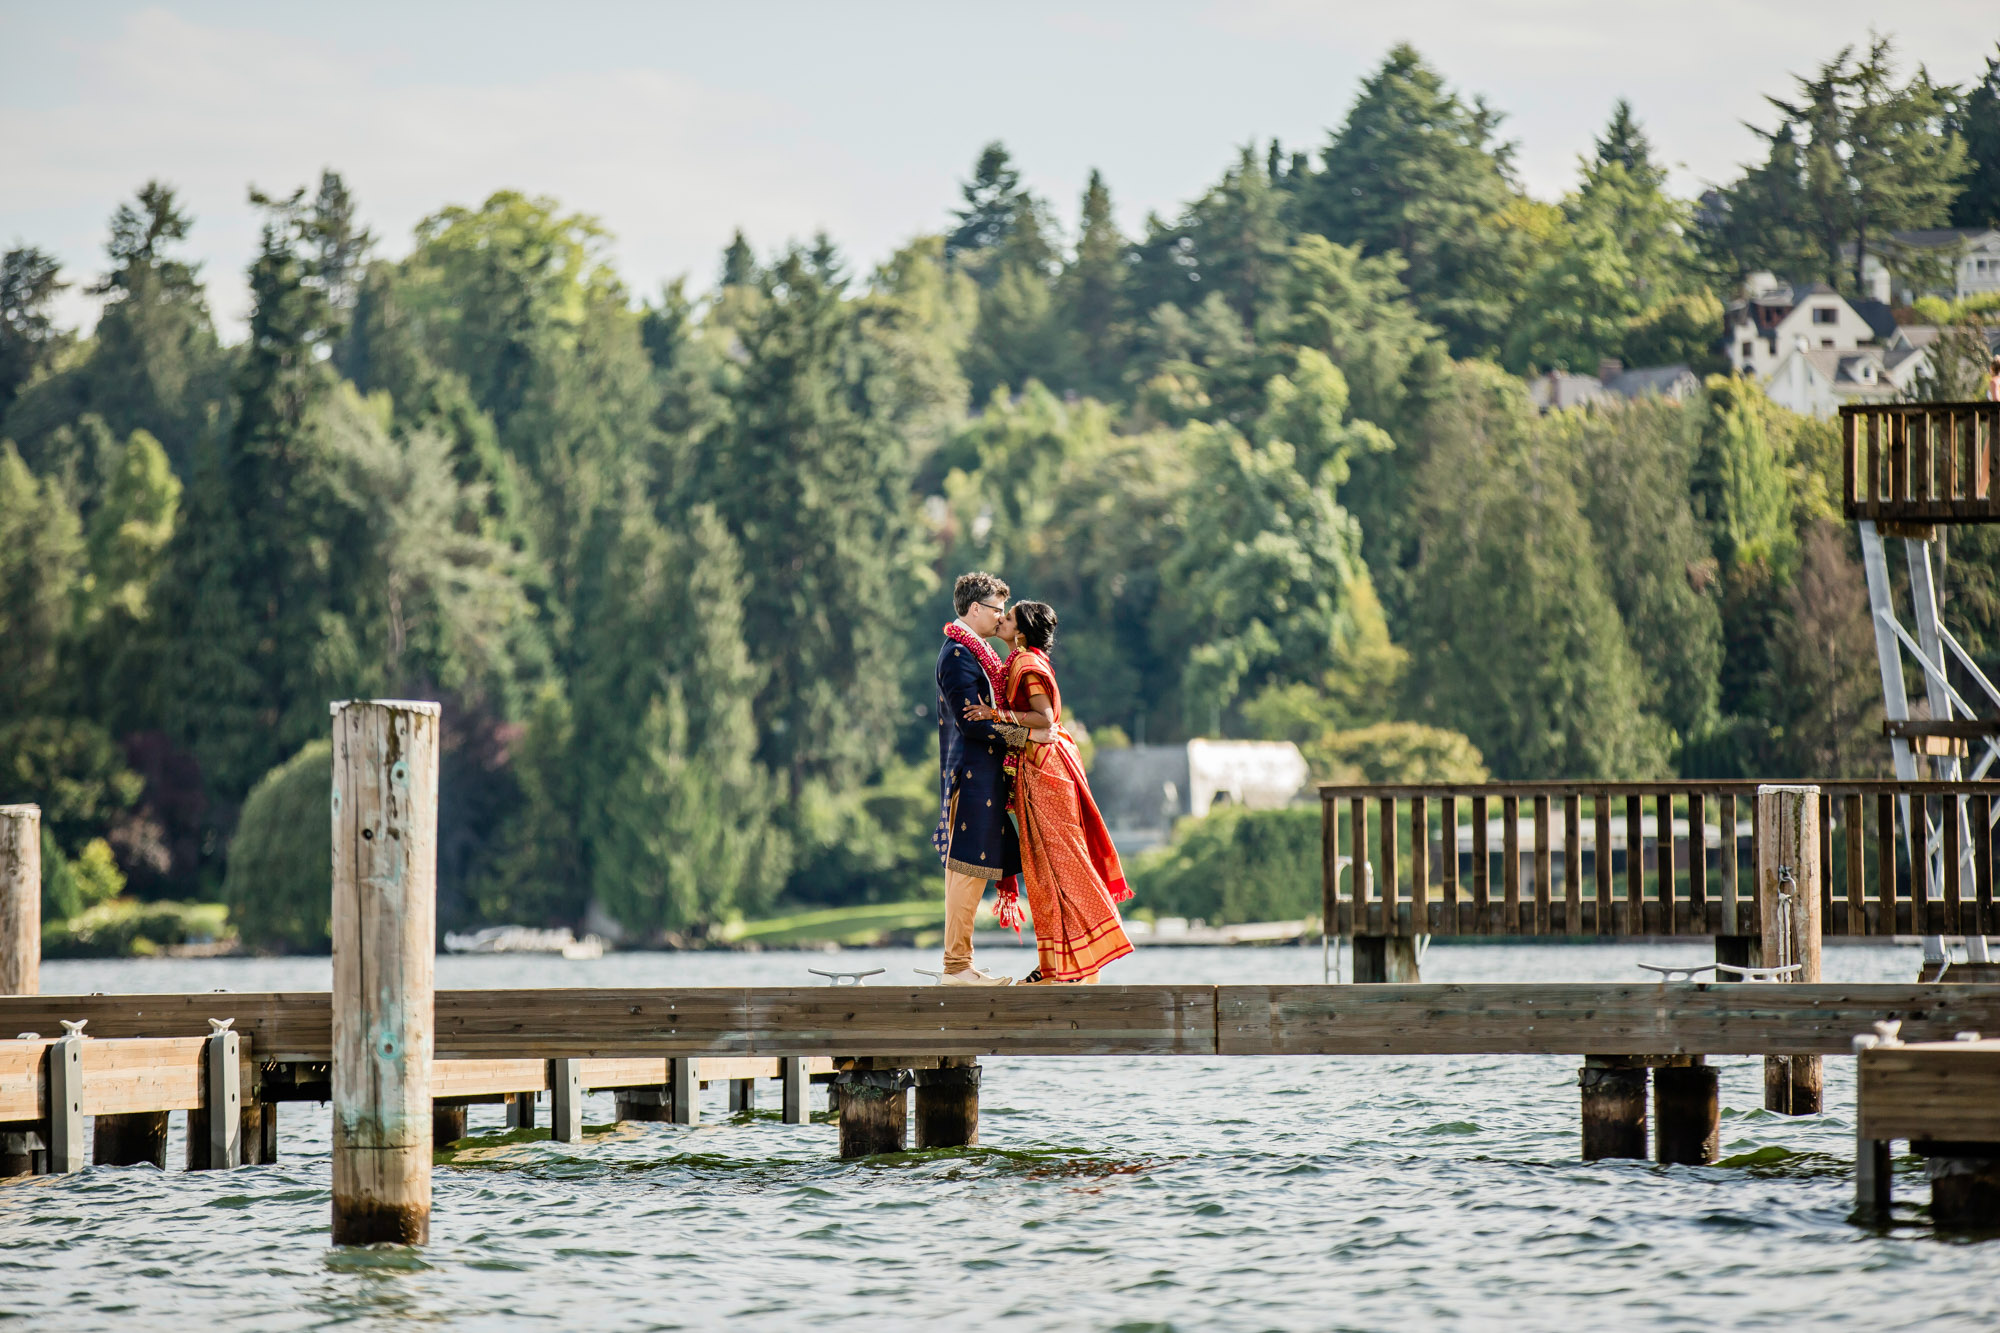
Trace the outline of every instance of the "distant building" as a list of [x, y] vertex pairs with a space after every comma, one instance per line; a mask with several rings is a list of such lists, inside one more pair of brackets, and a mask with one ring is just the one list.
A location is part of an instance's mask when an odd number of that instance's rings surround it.
[[1195, 739], [1179, 746], [1139, 746], [1097, 751], [1090, 774], [1092, 792], [1120, 853], [1140, 852], [1167, 842], [1178, 818], [1204, 817], [1221, 805], [1237, 805], [1252, 809], [1276, 809], [1288, 806], [1309, 782], [1309, 769], [1298, 747], [1292, 743]]
[[[1907, 306], [1922, 296], [1938, 296], [1954, 301], [2000, 291], [2000, 229], [1988, 227], [1909, 230], [1893, 232], [1885, 242], [1871, 244], [1862, 258], [1862, 285], [1874, 301]], [[1842, 247], [1842, 264], [1851, 269], [1856, 247], [1852, 243]]]
[[1529, 398], [1542, 413], [1601, 402], [1627, 401], [1653, 394], [1679, 402], [1700, 388], [1700, 381], [1687, 365], [1625, 369], [1617, 359], [1602, 360], [1597, 376], [1552, 371], [1528, 380]]
[[1786, 284], [1764, 272], [1747, 278], [1743, 294], [1725, 309], [1724, 354], [1735, 372], [1759, 379], [1774, 402], [1798, 413], [1828, 418], [1844, 403], [1890, 401], [1907, 397], [1930, 364], [1926, 348], [1936, 337], [1933, 329], [1928, 338], [1901, 330], [1887, 304], [1876, 299], [1852, 303], [1824, 283]]

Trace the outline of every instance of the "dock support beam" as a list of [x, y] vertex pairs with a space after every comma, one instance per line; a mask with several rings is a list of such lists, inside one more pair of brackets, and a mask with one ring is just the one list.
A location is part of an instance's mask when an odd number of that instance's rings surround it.
[[[1757, 825], [1756, 870], [1763, 967], [1798, 965], [1802, 970], [1782, 981], [1812, 983], [1821, 981], [1822, 886], [1825, 869], [1820, 863], [1819, 790], [1818, 786], [1763, 785], [1757, 789]], [[1767, 1056], [1765, 1063], [1765, 1109], [1791, 1115], [1817, 1114], [1823, 1107], [1823, 1058], [1818, 1056]]]
[[912, 1083], [911, 1071], [890, 1059], [864, 1057], [853, 1060], [851, 1068], [842, 1070], [836, 1084], [841, 1090], [839, 1113], [839, 1156], [844, 1159], [904, 1151], [907, 1143], [908, 1089]]
[[[1992, 1230], [2000, 1227], [2000, 1144], [1988, 1143], [1921, 1145], [1930, 1155], [1926, 1163], [1932, 1191], [1931, 1212], [1933, 1222], [1940, 1227]], [[1946, 1148], [1952, 1155], [1937, 1153], [1938, 1148]]]
[[1415, 984], [1420, 982], [1415, 938], [1407, 936], [1357, 936], [1352, 939], [1353, 952], [1352, 973], [1355, 983], [1394, 983]]
[[468, 1106], [462, 1104], [442, 1104], [434, 1102], [432, 1109], [432, 1146], [434, 1151], [445, 1150], [451, 1143], [467, 1137]]
[[334, 1244], [424, 1243], [428, 1240], [431, 1196], [433, 1030], [438, 767], [440, 708], [435, 702], [355, 701], [333, 705], [332, 998], [332, 1237]]
[[1891, 1216], [1892, 1186], [1891, 1141], [1867, 1138], [1857, 1132], [1856, 1187], [1855, 1221], [1872, 1224], [1886, 1224]]
[[1655, 1160], [1662, 1164], [1707, 1165], [1719, 1160], [1719, 1098], [1717, 1069], [1706, 1065], [1703, 1056], [1690, 1056], [1685, 1064], [1661, 1065], [1653, 1069], [1654, 1127]]
[[919, 1149], [973, 1146], [978, 1143], [978, 1100], [981, 1070], [975, 1059], [970, 1057], [946, 1057], [939, 1068], [915, 1071], [915, 1146]]
[[1587, 1161], [1615, 1158], [1644, 1159], [1647, 1155], [1646, 1115], [1647, 1069], [1643, 1061], [1632, 1056], [1588, 1056], [1578, 1075], [1581, 1092], [1582, 1158]]
[[127, 1166], [148, 1164], [165, 1169], [170, 1113], [163, 1111], [96, 1116], [93, 1122], [92, 1164], [106, 1166]]
[[755, 1078], [738, 1078], [729, 1080], [728, 1109], [733, 1114], [753, 1111], [755, 1107]]
[[782, 1084], [782, 1122], [789, 1125], [807, 1124], [810, 1118], [809, 1079], [806, 1057], [790, 1056], [780, 1058], [780, 1073]]
[[672, 1123], [689, 1126], [699, 1123], [700, 1113], [699, 1057], [678, 1057], [670, 1060], [669, 1079]]
[[553, 1140], [566, 1143], [581, 1143], [583, 1136], [583, 1089], [581, 1083], [581, 1061], [577, 1059], [556, 1059], [549, 1062], [549, 1081], [551, 1092], [551, 1132]]
[[84, 1165], [84, 1137], [82, 1048], [85, 1037], [73, 1031], [49, 1046], [46, 1053], [47, 1067], [47, 1170], [51, 1175], [81, 1171]]
[[228, 1169], [241, 1165], [244, 1157], [244, 1137], [240, 1039], [237, 1033], [218, 1027], [205, 1042], [202, 1079], [205, 1106], [189, 1113], [186, 1158], [187, 1170]]

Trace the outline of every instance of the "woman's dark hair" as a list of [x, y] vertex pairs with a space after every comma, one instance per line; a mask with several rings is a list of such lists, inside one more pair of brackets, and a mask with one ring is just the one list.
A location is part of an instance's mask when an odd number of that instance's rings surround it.
[[1013, 608], [1017, 626], [1025, 646], [1046, 652], [1051, 650], [1055, 643], [1058, 618], [1054, 609], [1047, 604], [1037, 601], [1020, 601]]

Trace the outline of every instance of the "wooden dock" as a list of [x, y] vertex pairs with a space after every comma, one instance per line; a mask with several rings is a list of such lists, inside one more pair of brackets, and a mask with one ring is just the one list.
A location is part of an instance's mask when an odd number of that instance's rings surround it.
[[[1763, 1056], [1767, 1107], [1797, 1115], [1821, 1109], [1821, 1060], [1853, 1051], [1856, 1034], [1892, 1029], [1919, 1043], [2000, 1030], [2000, 984], [1829, 985], [1819, 978], [1821, 935], [1829, 919], [1886, 927], [1902, 923], [1893, 832], [1937, 801], [1952, 846], [1968, 820], [1977, 832], [1969, 892], [1950, 860], [1941, 911], [1968, 928], [1983, 928], [1991, 907], [1990, 795], [1975, 784], [1795, 786], [1708, 784], [1323, 790], [1327, 927], [1355, 934], [1358, 985], [1190, 985], [984, 988], [768, 987], [435, 990], [434, 872], [437, 705], [380, 700], [334, 706], [333, 991], [61, 996], [35, 995], [34, 936], [21, 926], [40, 887], [18, 849], [35, 843], [34, 807], [7, 807], [9, 860], [0, 879], [0, 982], [0, 1032], [39, 1034], [0, 1044], [0, 1171], [80, 1169], [87, 1117], [101, 1162], [164, 1162], [167, 1113], [189, 1114], [189, 1166], [229, 1166], [275, 1158], [281, 1104], [331, 1101], [334, 1243], [426, 1242], [434, 1144], [463, 1135], [467, 1104], [505, 1099], [511, 1124], [528, 1125], [546, 1096], [555, 1138], [579, 1141], [585, 1091], [613, 1090], [621, 1119], [695, 1121], [703, 1083], [726, 1082], [733, 1110], [749, 1107], [757, 1079], [781, 1080], [786, 1122], [806, 1121], [808, 1080], [832, 1081], [843, 1158], [903, 1149], [914, 1090], [917, 1147], [976, 1144], [981, 1057], [1174, 1057], [1577, 1055], [1583, 1158], [1647, 1156], [1650, 1095], [1653, 1156], [1673, 1164], [1716, 1161], [1720, 1124], [1714, 1056]], [[1602, 984], [1423, 985], [1415, 980], [1414, 938], [1427, 934], [1606, 930], [1718, 935], [1718, 960], [1771, 969], [1763, 979]], [[1869, 795], [1883, 816], [1878, 852], [1887, 891], [1873, 911], [1854, 889]], [[1629, 834], [1623, 878], [1602, 855], [1583, 894], [1583, 813], [1587, 799], [1598, 850]], [[1707, 803], [1713, 796], [1723, 830], [1716, 900], [1709, 898]], [[1843, 810], [1847, 900], [1832, 897], [1834, 805]], [[1486, 805], [1498, 800], [1505, 862], [1494, 897]], [[1751, 817], [1755, 853], [1747, 883], [1739, 883], [1738, 802]], [[1461, 902], [1460, 799], [1472, 816], [1470, 898]], [[1642, 804], [1652, 799], [1655, 895], [1646, 897]], [[1352, 891], [1337, 898], [1341, 814], [1347, 815]], [[1563, 901], [1556, 902], [1552, 815], [1563, 817]], [[2000, 1178], [1966, 1175], [1980, 1207], [2000, 1199]], [[1688, 894], [1680, 893], [1676, 829], [1686, 810]], [[1933, 907], [1919, 873], [1908, 908], [1928, 925]], [[1532, 860], [1522, 858], [1521, 802], [1529, 803]], [[1399, 801], [1408, 805], [1408, 863], [1399, 846]]]
[[1978, 1029], [1967, 1029], [1955, 1040], [1921, 1040], [1915, 1043], [1875, 1044], [1859, 1050], [1857, 1082], [1857, 1213], [1868, 1220], [1888, 1221], [1892, 1209], [1889, 1147], [1894, 1140], [1907, 1140], [1912, 1152], [1924, 1158], [1932, 1187], [1932, 1216], [1937, 1224], [1991, 1230], [2000, 1229], [2000, 1039], [1982, 1038]]

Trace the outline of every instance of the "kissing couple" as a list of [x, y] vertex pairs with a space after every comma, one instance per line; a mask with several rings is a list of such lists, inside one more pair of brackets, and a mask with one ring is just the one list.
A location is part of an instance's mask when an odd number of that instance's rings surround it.
[[[956, 619], [945, 627], [937, 667], [942, 807], [933, 842], [945, 865], [946, 907], [942, 984], [1004, 986], [1015, 979], [983, 972], [972, 965], [974, 919], [988, 883], [998, 883], [996, 913], [1002, 925], [1019, 931], [1023, 919], [1016, 878], [1026, 890], [1039, 961], [1023, 983], [1095, 982], [1102, 967], [1132, 952], [1115, 904], [1131, 897], [1116, 850], [1090, 792], [1075, 740], [1062, 726], [1061, 698], [1051, 660], [1058, 617], [1049, 605], [1029, 600], [1008, 607], [1009, 585], [991, 573], [962, 574], [953, 585]], [[1012, 649], [1004, 663], [987, 641], [997, 637]]]

